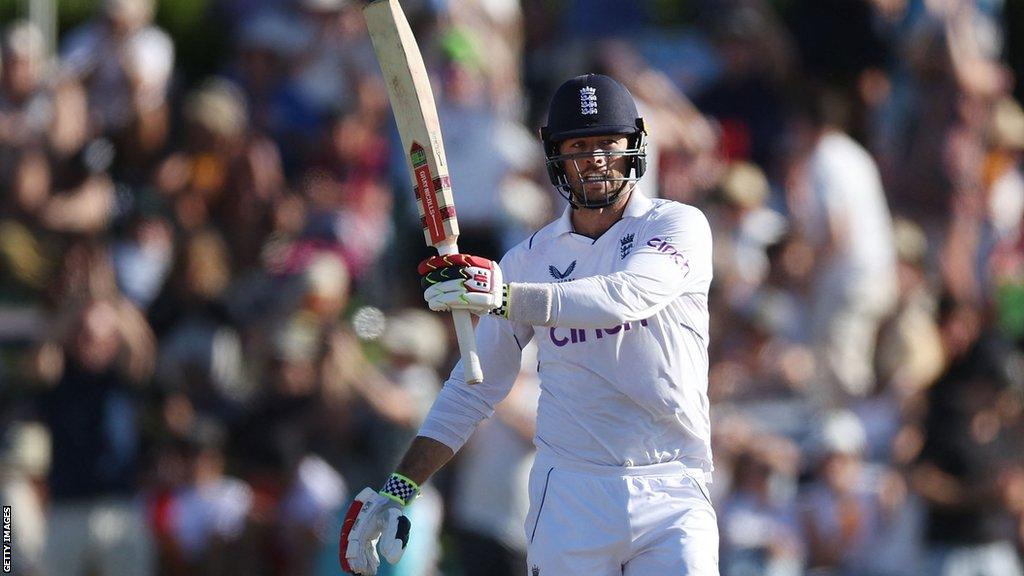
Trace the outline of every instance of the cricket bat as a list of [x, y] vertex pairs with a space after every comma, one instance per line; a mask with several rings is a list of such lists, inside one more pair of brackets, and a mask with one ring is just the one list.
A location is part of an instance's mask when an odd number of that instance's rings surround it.
[[[363, 10], [369, 33], [386, 85], [413, 183], [419, 214], [427, 244], [436, 248], [441, 255], [458, 253], [457, 242], [459, 231], [440, 126], [430, 83], [420, 51], [407, 19], [397, 0], [371, 0]], [[483, 376], [477, 352], [471, 317], [467, 311], [452, 311], [466, 382], [473, 384], [482, 382]]]

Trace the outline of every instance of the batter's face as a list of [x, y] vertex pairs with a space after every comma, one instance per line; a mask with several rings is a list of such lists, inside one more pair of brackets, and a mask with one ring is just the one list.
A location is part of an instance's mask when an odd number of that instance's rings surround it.
[[598, 201], [618, 191], [625, 184], [622, 179], [626, 177], [629, 170], [629, 157], [620, 153], [629, 148], [628, 137], [615, 135], [572, 138], [561, 142], [559, 146], [559, 153], [565, 155], [579, 155], [564, 161], [564, 169], [574, 197], [582, 203]]

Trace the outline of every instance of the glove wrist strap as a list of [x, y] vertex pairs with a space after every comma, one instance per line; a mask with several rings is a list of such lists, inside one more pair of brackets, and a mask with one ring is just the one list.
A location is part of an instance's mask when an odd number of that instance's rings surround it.
[[398, 503], [404, 507], [413, 501], [420, 494], [420, 487], [415, 482], [403, 475], [396, 473], [392, 473], [385, 483], [384, 487], [378, 493]]
[[509, 318], [510, 300], [510, 284], [505, 282], [502, 286], [502, 296], [501, 305], [497, 308], [493, 309], [490, 313], [507, 319]]

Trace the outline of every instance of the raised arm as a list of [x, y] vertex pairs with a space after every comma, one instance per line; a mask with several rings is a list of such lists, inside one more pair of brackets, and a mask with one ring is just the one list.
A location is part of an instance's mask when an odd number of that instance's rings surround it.
[[499, 265], [486, 259], [465, 255], [432, 258], [426, 262], [430, 270], [425, 273], [426, 288], [424, 296], [434, 311], [467, 310], [478, 315], [497, 315], [520, 325], [578, 328], [600, 327], [628, 321], [644, 319], [654, 315], [683, 293], [707, 294], [712, 276], [712, 243], [710, 227], [704, 214], [692, 206], [674, 203], [660, 206], [661, 213], [640, 230], [639, 247], [628, 258], [622, 270], [611, 274], [593, 276], [563, 283], [502, 283], [503, 275]]
[[[707, 293], [712, 275], [712, 244], [710, 227], [704, 215], [694, 207], [673, 205], [671, 210], [654, 221], [648, 230], [643, 231], [638, 247], [628, 258], [624, 270], [615, 273], [584, 278], [572, 282], [538, 285], [551, 290], [551, 310], [547, 318], [539, 318], [541, 325], [575, 328], [599, 327], [648, 318], [663, 309], [678, 296], [688, 293]], [[517, 313], [513, 295], [512, 318]]]

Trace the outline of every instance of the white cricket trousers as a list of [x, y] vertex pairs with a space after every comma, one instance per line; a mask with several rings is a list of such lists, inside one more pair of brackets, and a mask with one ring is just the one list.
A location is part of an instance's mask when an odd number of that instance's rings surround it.
[[530, 507], [525, 524], [528, 547], [528, 576], [717, 576], [719, 540], [716, 515], [709, 496], [703, 471], [676, 462], [634, 467], [608, 467], [569, 462], [538, 454], [529, 481]]

